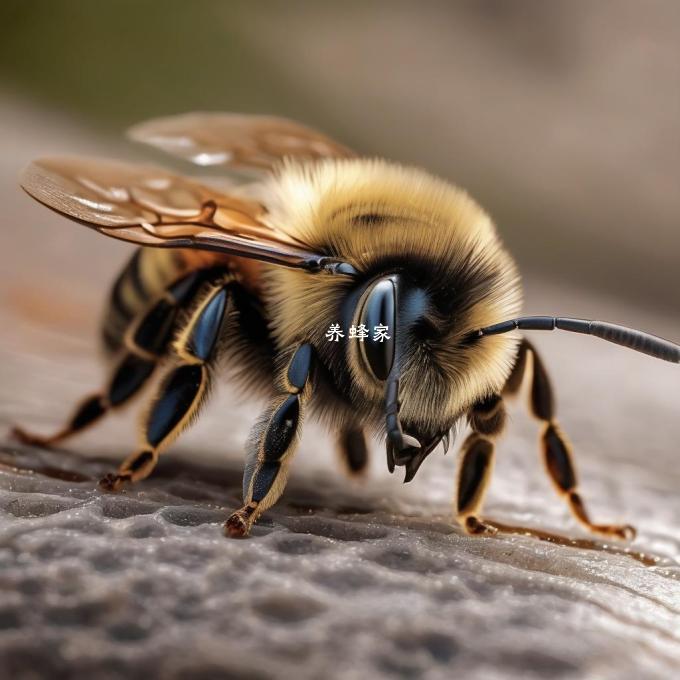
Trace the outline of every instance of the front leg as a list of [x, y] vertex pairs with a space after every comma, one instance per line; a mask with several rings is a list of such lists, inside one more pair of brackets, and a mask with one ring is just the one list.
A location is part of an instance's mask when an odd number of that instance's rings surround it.
[[230, 516], [225, 525], [225, 534], [232, 537], [246, 536], [259, 516], [276, 502], [282, 494], [287, 478], [289, 465], [298, 443], [303, 417], [303, 409], [311, 390], [310, 374], [312, 369], [313, 349], [310, 344], [301, 344], [295, 351], [280, 379], [279, 394], [258, 421], [251, 434], [246, 459], [243, 483], [244, 506]]
[[495, 447], [494, 440], [503, 430], [506, 419], [504, 403], [500, 395], [495, 394], [479, 402], [469, 411], [468, 418], [472, 431], [463, 445], [460, 459], [455, 500], [455, 510], [458, 522], [470, 534], [492, 534], [496, 532], [496, 528], [485, 522], [480, 516], [481, 509], [493, 468], [495, 456]]

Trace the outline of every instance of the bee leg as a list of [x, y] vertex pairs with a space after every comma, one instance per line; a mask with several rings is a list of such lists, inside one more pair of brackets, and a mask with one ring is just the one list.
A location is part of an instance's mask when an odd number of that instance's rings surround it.
[[44, 436], [33, 434], [20, 427], [13, 427], [12, 436], [27, 444], [48, 447], [59, 443], [98, 421], [113, 408], [121, 406], [136, 394], [147, 382], [159, 361], [165, 353], [175, 327], [178, 310], [195, 291], [197, 283], [197, 273], [193, 273], [175, 283], [131, 326], [126, 342], [128, 350], [118, 362], [113, 371], [108, 386], [100, 392], [90, 395], [81, 401], [64, 427], [52, 435]]
[[301, 344], [295, 350], [280, 381], [279, 394], [258, 420], [251, 433], [247, 452], [243, 483], [244, 505], [230, 516], [225, 524], [225, 534], [232, 537], [241, 537], [247, 535], [257, 518], [277, 501], [284, 489], [291, 461], [299, 439], [303, 417], [303, 408], [311, 390], [310, 376], [313, 358], [313, 350], [311, 344]]
[[349, 474], [353, 476], [357, 476], [363, 474], [366, 470], [369, 461], [368, 452], [364, 430], [359, 425], [347, 425], [338, 433], [337, 444], [338, 450], [342, 461]]
[[545, 423], [541, 437], [544, 461], [548, 473], [558, 492], [567, 502], [572, 513], [581, 524], [593, 533], [624, 539], [633, 539], [636, 533], [634, 528], [629, 525], [598, 524], [591, 520], [578, 489], [577, 477], [570, 447], [555, 418], [554, 400], [550, 380], [542, 361], [533, 346], [525, 340], [523, 344], [533, 357], [533, 374], [530, 403], [532, 412], [537, 418]]
[[[25, 429], [18, 425], [12, 427], [10, 431], [10, 437], [24, 444], [46, 448], [53, 446], [84, 429], [97, 421], [111, 408], [105, 394], [96, 393], [81, 400], [78, 404], [65, 426], [50, 435], [40, 435]], [[118, 374], [122, 368], [119, 364], [114, 375]]]
[[116, 473], [105, 476], [100, 482], [100, 486], [106, 491], [117, 491], [124, 483], [138, 481], [149, 476], [157, 464], [159, 455], [195, 418], [208, 390], [210, 378], [209, 367], [215, 358], [217, 344], [230, 307], [230, 281], [224, 281], [212, 286], [181, 332], [175, 343], [175, 348], [179, 361], [168, 370], [161, 382], [144, 420], [142, 442], [138, 450], [123, 461]]
[[496, 534], [496, 529], [482, 520], [479, 515], [493, 469], [495, 454], [494, 438], [500, 434], [505, 426], [506, 414], [503, 400], [500, 395], [495, 394], [477, 404], [469, 412], [468, 419], [473, 431], [464, 442], [460, 456], [459, 469], [457, 477], [455, 508], [457, 520], [469, 534]]
[[511, 372], [503, 388], [502, 394], [505, 396], [515, 396], [519, 391], [522, 386], [526, 373], [526, 369], [529, 352], [529, 343], [523, 338], [518, 348], [518, 352]]

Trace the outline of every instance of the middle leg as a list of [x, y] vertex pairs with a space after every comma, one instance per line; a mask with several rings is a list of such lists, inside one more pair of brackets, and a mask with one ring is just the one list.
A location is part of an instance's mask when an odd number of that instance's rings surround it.
[[497, 529], [483, 520], [480, 515], [485, 494], [492, 474], [495, 457], [495, 438], [500, 435], [505, 425], [506, 417], [504, 403], [500, 395], [494, 394], [473, 406], [468, 415], [472, 432], [463, 444], [460, 458], [456, 489], [455, 511], [458, 522], [469, 534], [495, 534]]
[[337, 433], [337, 449], [344, 467], [351, 476], [356, 477], [363, 475], [366, 472], [369, 461], [369, 456], [364, 429], [358, 424], [347, 424]]
[[279, 380], [279, 394], [253, 428], [246, 456], [246, 464], [243, 481], [243, 506], [229, 517], [225, 525], [225, 533], [232, 537], [246, 536], [259, 516], [279, 499], [287, 482], [288, 469], [298, 441], [303, 417], [303, 408], [311, 391], [311, 376], [313, 357], [313, 347], [305, 342], [296, 348]]

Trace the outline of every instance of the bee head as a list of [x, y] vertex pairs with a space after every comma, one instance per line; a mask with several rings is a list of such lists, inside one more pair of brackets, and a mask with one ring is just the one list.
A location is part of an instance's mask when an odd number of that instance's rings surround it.
[[[493, 284], [492, 277], [467, 271], [467, 278], [458, 277], [455, 288], [433, 280], [430, 272], [417, 270], [412, 261], [407, 266], [383, 268], [361, 286], [359, 293], [349, 298], [350, 313], [345, 317], [350, 333], [347, 339], [348, 363], [354, 375], [354, 381], [381, 403], [385, 427], [389, 469], [399, 464], [406, 467], [406, 481], [412, 479], [423, 460], [442, 442], [448, 443], [449, 433], [471, 405], [499, 387], [507, 376], [516, 341], [509, 336], [500, 343], [479, 347], [469, 334], [476, 326], [476, 307], [485, 303]], [[482, 285], [487, 277], [489, 286]]]

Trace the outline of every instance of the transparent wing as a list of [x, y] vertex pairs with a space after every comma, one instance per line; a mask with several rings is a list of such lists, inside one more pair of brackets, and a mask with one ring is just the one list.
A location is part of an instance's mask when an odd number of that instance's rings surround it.
[[147, 246], [194, 248], [214, 250], [295, 267], [313, 267], [324, 258], [308, 249], [304, 244], [264, 223], [265, 208], [258, 202], [229, 196], [159, 168], [99, 159], [72, 157], [43, 158], [30, 164], [22, 174], [21, 185], [31, 196], [51, 209], [109, 236]]
[[351, 157], [355, 155], [351, 150], [319, 132], [284, 118], [228, 113], [204, 113], [198, 112], [155, 119], [135, 125], [127, 132], [132, 139], [145, 143], [202, 166], [219, 166], [248, 167], [269, 171], [277, 162], [286, 157], [302, 160], [312, 160], [326, 157], [337, 158]]

